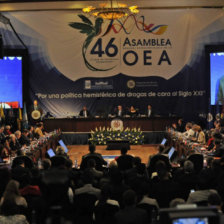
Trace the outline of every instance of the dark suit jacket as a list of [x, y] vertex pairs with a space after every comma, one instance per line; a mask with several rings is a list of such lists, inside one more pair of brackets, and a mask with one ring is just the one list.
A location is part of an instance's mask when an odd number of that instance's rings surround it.
[[151, 112], [150, 116], [148, 116], [148, 110], [146, 110], [146, 116], [150, 118], [154, 117], [154, 113], [152, 109]]
[[94, 159], [96, 163], [96, 168], [97, 170], [101, 170], [104, 168], [101, 166], [106, 165], [107, 165], [107, 163], [103, 158], [101, 154], [97, 153], [89, 153], [87, 154], [82, 157], [82, 161], [80, 167], [81, 170], [85, 170], [87, 167], [88, 162], [90, 159]]
[[28, 137], [22, 134], [19, 140], [19, 142], [22, 146], [25, 145], [29, 146], [30, 145], [30, 141]]
[[115, 214], [116, 223], [119, 224], [144, 224], [149, 223], [147, 219], [147, 212], [142, 209], [134, 207], [129, 207], [121, 210]]
[[118, 157], [116, 161], [117, 161], [118, 166], [119, 170], [123, 171], [129, 169], [131, 169], [133, 166], [133, 156], [126, 154], [127, 155], [122, 155]]
[[[79, 114], [79, 116], [84, 117], [84, 110], [81, 110]], [[90, 112], [87, 110], [86, 109], [87, 117], [91, 116], [90, 115]]]

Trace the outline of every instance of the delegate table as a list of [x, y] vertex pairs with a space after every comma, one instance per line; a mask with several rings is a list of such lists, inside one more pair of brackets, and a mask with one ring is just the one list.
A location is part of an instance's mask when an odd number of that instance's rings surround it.
[[49, 118], [44, 120], [44, 126], [45, 130], [49, 132], [54, 130], [59, 129], [63, 132], [91, 132], [91, 130], [95, 130], [96, 127], [111, 127], [111, 121], [114, 119], [119, 119], [123, 121], [123, 127], [126, 128], [139, 128], [143, 131], [164, 131], [168, 125], [170, 127], [173, 122], [177, 122], [178, 117], [156, 117], [150, 118], [144, 117], [130, 118], [132, 117], [126, 118], [128, 117], [124, 118]]

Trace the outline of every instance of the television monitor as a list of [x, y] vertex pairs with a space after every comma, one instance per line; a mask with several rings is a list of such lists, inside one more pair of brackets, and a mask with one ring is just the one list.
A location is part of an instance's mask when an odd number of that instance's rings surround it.
[[187, 204], [189, 205], [184, 205], [181, 207], [174, 208], [160, 209], [159, 214], [160, 219], [159, 222], [161, 224], [218, 224], [220, 219], [220, 217], [216, 208], [214, 207], [197, 207], [196, 205], [192, 204], [193, 205]]
[[55, 156], [55, 154], [52, 148], [51, 147], [48, 151], [47, 149], [47, 154], [48, 154], [50, 158], [54, 156]]
[[167, 140], [168, 139], [164, 138], [163, 139], [161, 143], [161, 145], [165, 145]]
[[0, 60], [0, 104], [2, 104], [2, 107], [6, 109], [11, 108], [16, 108], [23, 107], [23, 65], [22, 67], [23, 61], [23, 57], [21, 56], [6, 56], [1, 59]]
[[173, 147], [172, 146], [168, 153], [168, 157], [171, 161], [171, 159], [175, 151], [175, 148]]
[[208, 219], [209, 218], [205, 217], [200, 218], [202, 217], [196, 217], [198, 218], [191, 217], [193, 218], [180, 218], [172, 220], [172, 224], [210, 224], [208, 223]]
[[68, 151], [68, 149], [64, 143], [63, 140], [59, 140], [60, 147], [61, 145], [64, 149], [66, 154]]

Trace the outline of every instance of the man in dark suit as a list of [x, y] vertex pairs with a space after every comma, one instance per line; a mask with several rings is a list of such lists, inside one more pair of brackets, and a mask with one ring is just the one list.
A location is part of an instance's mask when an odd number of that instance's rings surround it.
[[132, 190], [128, 190], [124, 192], [123, 197], [124, 209], [122, 209], [115, 214], [116, 223], [119, 224], [143, 224], [150, 223], [150, 220], [147, 219], [147, 214], [145, 210], [141, 209], [136, 207], [137, 201], [137, 197], [136, 193]]
[[152, 106], [150, 105], [148, 105], [147, 108], [146, 116], [149, 118], [151, 118], [155, 115], [154, 114], [152, 110]]
[[80, 117], [85, 117], [86, 118], [90, 116], [90, 115], [89, 111], [88, 111], [86, 106], [83, 106], [83, 107], [79, 114]]
[[123, 109], [121, 105], [118, 105], [115, 111], [116, 116], [119, 117], [123, 117], [124, 115], [125, 114]]
[[81, 170], [85, 170], [87, 168], [88, 162], [89, 160], [94, 159], [96, 163], [96, 170], [103, 170], [103, 165], [107, 165], [107, 163], [103, 158], [101, 154], [95, 152], [95, 145], [89, 145], [89, 153], [83, 156], [82, 159], [80, 167]]
[[25, 128], [22, 132], [21, 137], [19, 139], [19, 143], [23, 146], [24, 145], [29, 146], [30, 144], [30, 139], [28, 137], [29, 131], [26, 129]]
[[126, 147], [122, 147], [121, 150], [121, 155], [116, 159], [118, 166], [118, 167], [120, 171], [124, 171], [132, 168], [133, 166], [133, 161], [134, 157], [130, 155], [127, 154], [128, 149]]

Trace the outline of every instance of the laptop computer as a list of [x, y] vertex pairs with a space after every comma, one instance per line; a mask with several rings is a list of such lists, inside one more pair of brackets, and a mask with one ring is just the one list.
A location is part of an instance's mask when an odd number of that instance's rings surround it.
[[172, 147], [171, 148], [168, 153], [168, 157], [170, 161], [173, 155], [174, 155], [175, 149], [176, 148]]
[[60, 147], [61, 145], [64, 149], [66, 154], [68, 151], [68, 149], [64, 143], [63, 140], [59, 140]]
[[161, 145], [165, 145], [167, 140], [168, 139], [164, 138], [163, 139], [161, 143]]
[[52, 148], [51, 147], [48, 151], [47, 149], [47, 154], [48, 154], [50, 158], [54, 156], [55, 156], [55, 154]]

